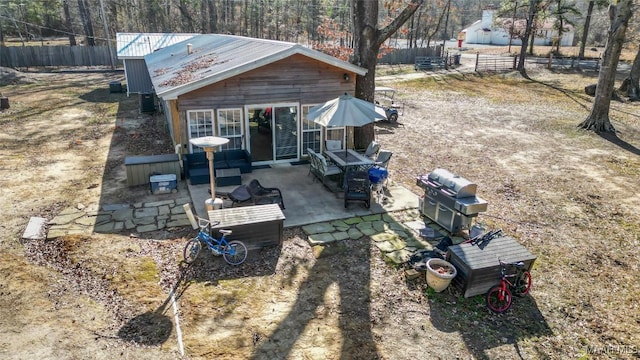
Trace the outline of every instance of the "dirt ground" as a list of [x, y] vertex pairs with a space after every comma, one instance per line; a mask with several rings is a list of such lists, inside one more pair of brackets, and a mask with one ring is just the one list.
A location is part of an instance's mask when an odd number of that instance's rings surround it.
[[[108, 82], [122, 79], [122, 74], [92, 72], [55, 74], [14, 73], [4, 78], [0, 91], [11, 100], [11, 108], [0, 113], [0, 304], [0, 357], [11, 359], [43, 358], [154, 359], [378, 359], [451, 358], [531, 359], [602, 358], [634, 358], [640, 351], [640, 311], [637, 303], [640, 224], [640, 120], [638, 104], [613, 102], [611, 115], [620, 137], [615, 139], [577, 130], [575, 126], [587, 116], [591, 101], [581, 90], [596, 79], [589, 73], [552, 73], [542, 70], [531, 74], [536, 81], [525, 81], [515, 74], [484, 76], [455, 72], [405, 81], [397, 77], [385, 78], [384, 85], [394, 85], [405, 108], [398, 124], [377, 123], [376, 136], [385, 148], [393, 151], [390, 176], [419, 195], [414, 177], [437, 168], [447, 168], [477, 183], [479, 196], [489, 201], [489, 210], [477, 219], [490, 228], [502, 228], [538, 256], [534, 269], [532, 296], [516, 300], [511, 310], [499, 316], [488, 312], [481, 296], [465, 299], [452, 288], [440, 294], [429, 290], [423, 279], [407, 281], [403, 268], [387, 264], [369, 238], [346, 240], [329, 247], [311, 247], [301, 229], [286, 229], [284, 246], [253, 253], [241, 267], [227, 267], [221, 259], [209, 257], [189, 268], [179, 262], [190, 229], [169, 229], [140, 239], [127, 234], [71, 236], [53, 241], [24, 241], [19, 239], [31, 215], [51, 218], [68, 206], [139, 201], [147, 195], [143, 188], [126, 189], [123, 156], [171, 152], [161, 116], [138, 115], [138, 99], [108, 92]], [[403, 213], [391, 214], [402, 222]]]

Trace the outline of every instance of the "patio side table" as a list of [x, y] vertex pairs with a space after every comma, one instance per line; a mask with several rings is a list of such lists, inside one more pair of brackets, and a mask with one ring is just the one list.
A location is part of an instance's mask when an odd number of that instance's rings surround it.
[[227, 169], [215, 169], [216, 181], [216, 186], [220, 187], [234, 185], [241, 185], [241, 172], [239, 168], [231, 168]]

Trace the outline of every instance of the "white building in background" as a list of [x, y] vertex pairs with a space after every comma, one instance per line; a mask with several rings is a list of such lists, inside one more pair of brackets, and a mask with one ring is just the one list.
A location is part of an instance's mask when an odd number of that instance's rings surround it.
[[[509, 35], [508, 30], [499, 25], [505, 22], [510, 23], [512, 19], [508, 18], [495, 18], [498, 9], [491, 7], [483, 10], [482, 19], [475, 22], [471, 25], [460, 32], [464, 35], [463, 43], [474, 44], [509, 45]], [[558, 31], [553, 28], [554, 20], [552, 19], [545, 21], [542, 28], [536, 30], [536, 35], [534, 39], [534, 45], [545, 45], [550, 46], [554, 44], [554, 40], [558, 35]], [[560, 46], [573, 46], [575, 31], [572, 25], [564, 25], [565, 30], [560, 41]], [[524, 28], [526, 21], [525, 19], [515, 19], [515, 26]], [[515, 38], [511, 42], [512, 45], [520, 45], [522, 40]]]

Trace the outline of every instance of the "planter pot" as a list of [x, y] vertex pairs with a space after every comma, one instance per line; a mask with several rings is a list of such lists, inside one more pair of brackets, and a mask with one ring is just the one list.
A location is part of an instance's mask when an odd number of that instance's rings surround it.
[[432, 258], [427, 261], [426, 266], [427, 267], [426, 278], [428, 285], [432, 288], [437, 292], [441, 292], [449, 285], [451, 281], [456, 275], [457, 271], [454, 265], [444, 260], [436, 258]]

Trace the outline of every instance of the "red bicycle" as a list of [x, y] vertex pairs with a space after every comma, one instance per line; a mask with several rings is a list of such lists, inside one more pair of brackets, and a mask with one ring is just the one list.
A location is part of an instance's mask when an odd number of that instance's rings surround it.
[[[529, 271], [525, 270], [525, 265], [523, 262], [511, 263], [506, 263], [499, 260], [501, 268], [501, 279], [500, 284], [490, 288], [486, 295], [486, 303], [488, 308], [492, 311], [498, 313], [502, 313], [509, 309], [513, 300], [512, 294], [521, 297], [526, 296], [530, 291], [532, 284], [531, 276]], [[516, 272], [511, 274], [507, 274], [507, 267], [515, 267]], [[512, 283], [509, 279], [512, 279]]]

